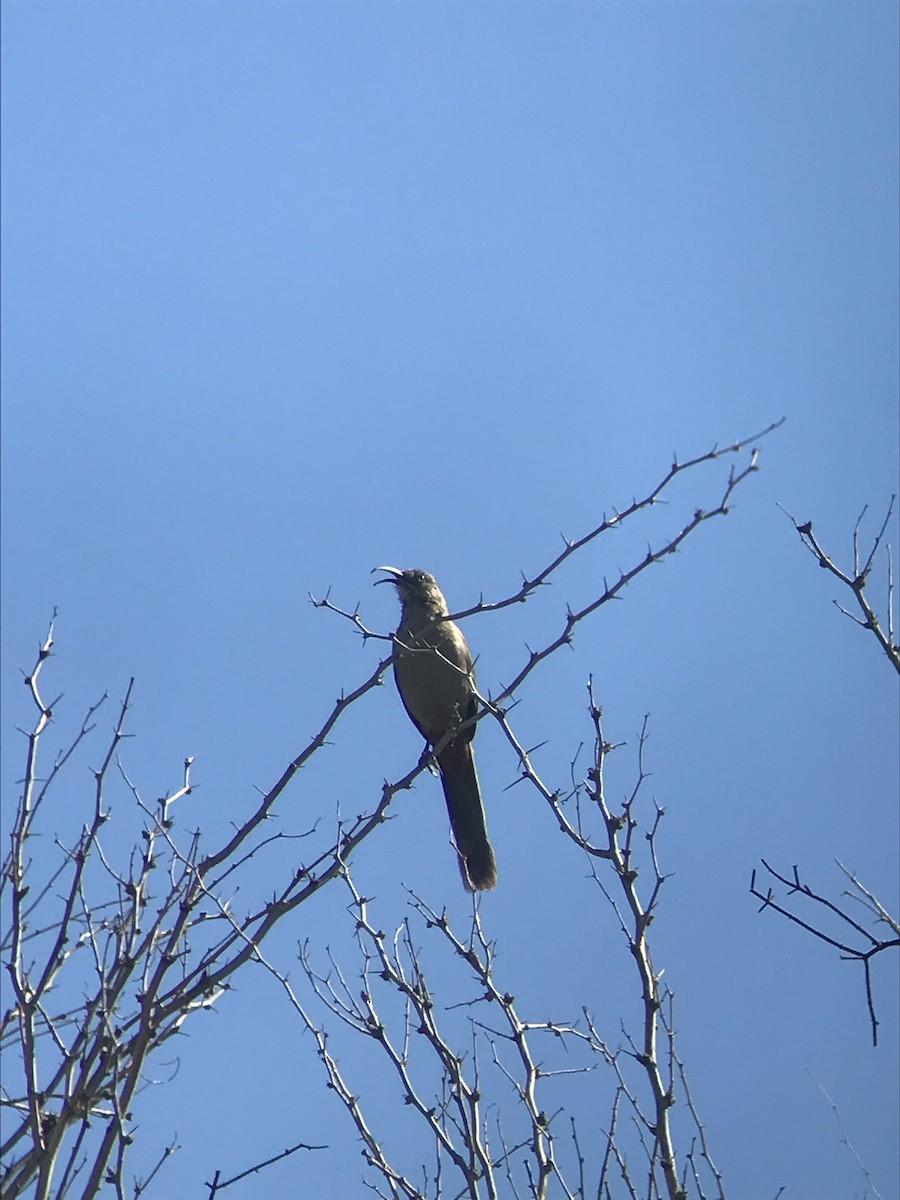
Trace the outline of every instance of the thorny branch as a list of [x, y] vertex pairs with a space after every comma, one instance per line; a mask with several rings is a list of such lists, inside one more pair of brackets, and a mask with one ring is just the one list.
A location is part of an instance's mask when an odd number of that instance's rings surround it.
[[323, 1145], [310, 1145], [303, 1143], [299, 1143], [291, 1147], [286, 1148], [281, 1152], [242, 1171], [238, 1174], [228, 1179], [222, 1180], [220, 1171], [215, 1172], [213, 1180], [207, 1185], [209, 1189], [208, 1200], [213, 1200], [228, 1188], [234, 1185], [274, 1164], [292, 1156], [300, 1150], [314, 1151], [328, 1149]]
[[[641, 1028], [636, 1038], [624, 1029], [624, 1046], [613, 1050], [586, 1007], [581, 1022], [526, 1019], [497, 975], [496, 955], [476, 901], [468, 935], [457, 935], [446, 915], [410, 892], [410, 908], [426, 934], [437, 935], [463, 975], [469, 999], [440, 1005], [427, 977], [423, 950], [417, 945], [410, 917], [389, 937], [371, 916], [372, 902], [360, 893], [348, 868], [345, 875], [360, 967], [352, 980], [330, 949], [326, 971], [315, 965], [309, 944], [302, 945], [299, 955], [312, 991], [326, 1012], [354, 1034], [375, 1042], [398, 1078], [401, 1103], [427, 1125], [437, 1151], [433, 1180], [443, 1180], [451, 1194], [472, 1197], [527, 1194], [541, 1200], [555, 1192], [567, 1198], [611, 1195], [613, 1169], [619, 1174], [628, 1195], [684, 1200], [687, 1195], [724, 1197], [722, 1177], [716, 1168], [675, 1047], [674, 998], [651, 961], [649, 931], [665, 879], [657, 855], [657, 835], [664, 812], [656, 806], [649, 828], [643, 829], [637, 812], [645, 770], [646, 720], [639, 739], [637, 780], [619, 810], [613, 811], [604, 793], [604, 761], [614, 747], [603, 736], [600, 710], [590, 694], [597, 753], [587, 781], [565, 800], [549, 795], [554, 809], [579, 808], [576, 814], [560, 811], [558, 821], [587, 856], [593, 878], [615, 911], [641, 983]], [[367, 1161], [387, 1190], [370, 1183], [379, 1196], [404, 1197], [441, 1194], [440, 1189], [421, 1191], [389, 1154], [385, 1124], [377, 1131], [363, 1099], [339, 1067], [326, 1028], [291, 991], [292, 1001], [314, 1038], [331, 1088], [338, 1094], [367, 1150]], [[568, 1150], [557, 1127], [566, 1107], [549, 1107], [548, 1080], [586, 1074], [602, 1064], [613, 1072], [613, 1108], [597, 1179], [588, 1180], [575, 1118]], [[679, 1084], [694, 1133], [690, 1146], [679, 1157], [671, 1122]], [[633, 1114], [644, 1166], [639, 1168], [619, 1126], [622, 1105]], [[602, 845], [587, 832], [593, 811], [601, 816]], [[649, 894], [642, 897], [638, 888], [639, 871], [650, 866]], [[469, 1033], [451, 1018], [460, 1008], [469, 1011]], [[518, 1102], [510, 1109], [503, 1094], [511, 1088]], [[635, 1182], [639, 1172], [646, 1172], [646, 1192]], [[492, 1126], [485, 1114], [493, 1108], [498, 1114]], [[392, 995], [402, 1001], [400, 1010], [389, 1002]]]
[[857, 520], [853, 535], [853, 562], [851, 571], [840, 568], [821, 546], [814, 534], [812, 520], [800, 523], [788, 514], [804, 545], [821, 567], [836, 577], [853, 595], [861, 617], [855, 615], [835, 600], [834, 604], [841, 612], [862, 628], [870, 630], [895, 669], [900, 673], [900, 646], [895, 638], [893, 615], [893, 573], [891, 549], [889, 545], [885, 545], [886, 575], [886, 630], [870, 603], [866, 590], [877, 554], [892, 516], [896, 495], [892, 495], [882, 524], [864, 559], [860, 547], [860, 529], [868, 507], [864, 507]]
[[[739, 470], [730, 469], [722, 495], [710, 509], [696, 509], [691, 520], [665, 544], [654, 549], [648, 548], [646, 555], [610, 585], [605, 579], [603, 594], [580, 611], [570, 615], [569, 635], [576, 624], [621, 593], [628, 584], [648, 567], [677, 551], [684, 540], [704, 522], [727, 514], [735, 490], [751, 475], [758, 471], [758, 449], [755, 444], [784, 424], [785, 418], [781, 418], [753, 436], [741, 439], [725, 447], [714, 446], [710, 451], [680, 463], [675, 455], [667, 473], [640, 499], [634, 499], [623, 510], [615, 509], [610, 517], [604, 513], [599, 524], [578, 538], [572, 539], [563, 536], [564, 548], [545, 566], [529, 577], [524, 576], [521, 587], [501, 600], [486, 602], [482, 596], [474, 606], [446, 615], [443, 620], [457, 622], [478, 614], [496, 612], [527, 601], [538, 588], [545, 586], [567, 561], [603, 535], [621, 527], [632, 517], [664, 501], [664, 495], [677, 477], [700, 466], [740, 452], [750, 446], [754, 446], [746, 465]], [[310, 598], [313, 605], [334, 612], [348, 620], [356, 627], [364, 641], [369, 639], [390, 640], [388, 636], [369, 629], [360, 618], [358, 605], [353, 611], [344, 610], [330, 602], [330, 593], [321, 599]], [[505, 690], [499, 699], [511, 694], [536, 663], [529, 661], [527, 668]], [[537, 661], [545, 658], [557, 648], [555, 641], [544, 649]], [[570, 640], [564, 634], [562, 642]]]

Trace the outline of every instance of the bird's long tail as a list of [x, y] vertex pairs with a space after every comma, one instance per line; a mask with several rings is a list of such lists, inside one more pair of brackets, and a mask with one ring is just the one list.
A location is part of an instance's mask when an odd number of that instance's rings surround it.
[[468, 891], [493, 889], [497, 882], [497, 867], [487, 832], [485, 817], [475, 765], [470, 742], [457, 739], [442, 750], [438, 757], [442, 783], [454, 838], [459, 855], [459, 864], [464, 885]]

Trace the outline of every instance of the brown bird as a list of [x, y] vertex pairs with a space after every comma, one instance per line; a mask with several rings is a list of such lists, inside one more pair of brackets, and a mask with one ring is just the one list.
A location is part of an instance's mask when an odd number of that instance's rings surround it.
[[[412, 722], [431, 746], [436, 747], [462, 724], [475, 716], [479, 704], [475, 692], [473, 659], [460, 628], [446, 618], [450, 610], [434, 578], [424, 570], [378, 567], [391, 577], [377, 582], [395, 584], [403, 611], [395, 637], [394, 676], [402, 702]], [[467, 890], [488, 890], [497, 884], [497, 871], [493, 851], [488, 838], [484, 811], [471, 743], [477, 726], [473, 723], [453, 737], [436, 755], [463, 881]]]

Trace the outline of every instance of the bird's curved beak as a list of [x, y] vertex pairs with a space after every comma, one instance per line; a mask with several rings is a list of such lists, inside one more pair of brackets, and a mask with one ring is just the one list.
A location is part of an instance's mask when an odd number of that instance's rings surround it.
[[372, 569], [372, 573], [379, 571], [383, 571], [388, 573], [388, 577], [375, 581], [375, 585], [387, 582], [396, 582], [398, 578], [402, 576], [403, 572], [395, 567], [386, 565], [377, 567]]

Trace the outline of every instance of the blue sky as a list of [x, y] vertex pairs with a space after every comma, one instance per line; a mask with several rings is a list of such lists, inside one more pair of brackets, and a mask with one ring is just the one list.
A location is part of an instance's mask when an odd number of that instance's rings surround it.
[[[57, 718], [61, 741], [104, 689], [117, 698], [136, 676], [128, 770], [149, 797], [177, 784], [182, 757], [193, 753], [198, 788], [184, 823], [212, 840], [251, 807], [381, 650], [307, 600], [325, 594], [385, 632], [397, 619], [390, 589], [371, 590], [370, 567], [385, 562], [433, 570], [455, 609], [504, 596], [607, 512], [650, 490], [670, 464], [786, 418], [732, 508], [590, 623], [524, 694], [515, 718], [547, 777], [564, 787], [579, 743], [590, 741], [584, 683], [593, 674], [611, 738], [628, 742], [613, 770], [624, 793], [642, 714], [651, 712], [652, 793], [668, 812], [661, 842], [672, 877], [660, 912], [657, 954], [678, 997], [680, 1046], [717, 1161], [732, 1195], [805, 1199], [871, 1194], [813, 1077], [837, 1102], [848, 1135], [882, 1196], [897, 1195], [897, 963], [876, 971], [883, 1045], [871, 1048], [858, 971], [754, 905], [746, 885], [761, 854], [839, 893], [838, 857], [897, 906], [897, 693], [895, 675], [873, 641], [834, 610], [835, 586], [803, 551], [780, 503], [846, 562], [860, 509], [874, 532], [898, 482], [897, 12], [894, 4], [278, 3], [7, 3], [3, 7], [3, 799], [8, 812], [22, 767], [18, 725], [29, 719], [20, 678], [58, 605]], [[216, 1167], [234, 1172], [294, 1141], [328, 1142], [330, 1152], [279, 1166], [271, 1194], [290, 1194], [300, 1169], [310, 1194], [358, 1194], [359, 1148], [283, 998], [259, 975], [190, 1032], [175, 1082], [145, 1091], [138, 1155], [178, 1132], [183, 1149], [166, 1171], [170, 1194], [195, 1194]], [[636, 987], [608, 914], [593, 899], [586, 925], [584, 865], [559, 844], [542, 801], [519, 786], [508, 746], [484, 722], [477, 753], [502, 879], [483, 907], [523, 1003], [574, 1017], [583, 1003], [601, 1014], [613, 1039]], [[720, 492], [721, 469], [682, 479], [670, 505], [577, 558], [532, 605], [466, 623], [485, 691], [495, 691], [574, 606]], [[291, 786], [280, 814], [288, 829], [362, 809], [415, 762], [421, 746], [389, 687], [341, 724], [334, 746]], [[466, 920], [436, 782], [422, 778], [355, 866], [391, 928], [405, 916], [401, 881]], [[299, 918], [274, 949], [295, 976], [294, 942], [347, 938], [338, 897]], [[883, 574], [873, 581], [873, 600], [884, 610]]]

